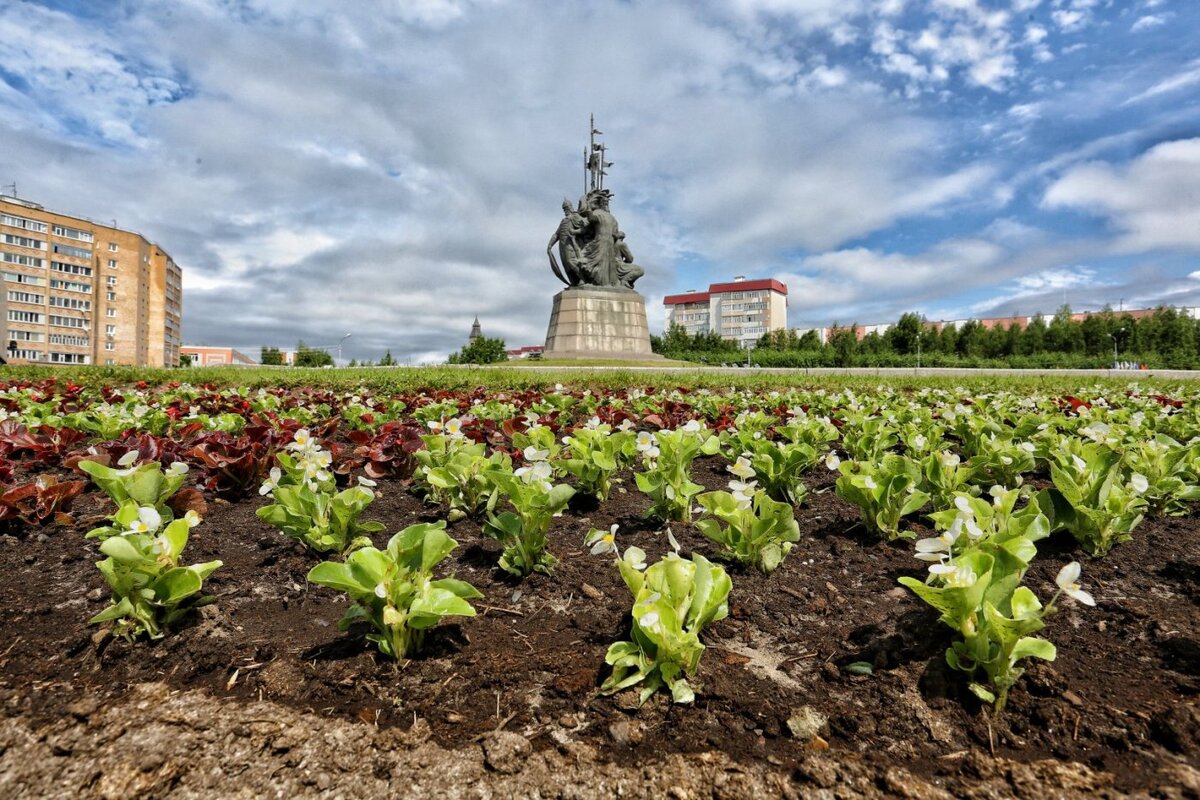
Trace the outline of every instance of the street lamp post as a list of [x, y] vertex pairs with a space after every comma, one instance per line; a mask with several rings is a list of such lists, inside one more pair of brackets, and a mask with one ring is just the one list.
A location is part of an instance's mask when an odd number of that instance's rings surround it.
[[338, 350], [338, 359], [339, 363], [338, 366], [341, 366], [342, 354], [342, 346], [345, 340], [351, 337], [353, 333], [346, 333], [339, 341], [337, 346]]
[[1119, 359], [1118, 348], [1118, 334], [1124, 334], [1125, 330], [1123, 327], [1109, 334], [1113, 341], [1114, 363], [1114, 367], [1115, 369]]

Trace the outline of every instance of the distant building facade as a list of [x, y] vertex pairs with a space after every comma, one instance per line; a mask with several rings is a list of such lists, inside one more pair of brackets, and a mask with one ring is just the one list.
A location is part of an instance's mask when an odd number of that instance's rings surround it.
[[0, 194], [0, 268], [4, 282], [5, 356], [13, 363], [172, 366], [179, 364], [182, 314], [182, 271], [165, 250], [134, 232], [51, 211], [25, 200]]
[[505, 351], [510, 359], [521, 359], [528, 358], [532, 356], [541, 356], [544, 351], [544, 345], [534, 345], [532, 346], [526, 346], [519, 348]]
[[[1016, 326], [1022, 329], [1038, 319], [1048, 326], [1056, 314], [1035, 315], [988, 318], [970, 318], [950, 320], [926, 321], [926, 327], [939, 332], [945, 328], [958, 328], [972, 321], [986, 329], [1001, 327], [1007, 329]], [[849, 328], [853, 330], [857, 339], [861, 340], [873, 333], [882, 335], [896, 323], [877, 323], [879, 324], [844, 326], [830, 326], [814, 328], [799, 328], [793, 329], [797, 336], [802, 336], [810, 332], [816, 332], [822, 344], [826, 343], [834, 329]], [[1080, 322], [1096, 315], [1109, 314], [1116, 316], [1129, 316], [1136, 319], [1152, 316], [1159, 309], [1133, 309], [1075, 312], [1070, 315], [1071, 321]], [[1195, 319], [1200, 319], [1200, 307], [1182, 307], [1172, 307], [1180, 315]]]
[[195, 346], [185, 345], [180, 348], [181, 355], [190, 357], [190, 366], [209, 366], [232, 365], [254, 366], [259, 363], [233, 348], [225, 347]]
[[739, 275], [733, 281], [711, 284], [705, 292], [689, 291], [683, 294], [669, 295], [663, 299], [667, 314], [667, 326], [680, 325], [691, 335], [704, 334], [715, 331], [725, 339], [750, 348], [763, 333], [787, 328], [787, 286], [776, 279], [748, 279]]

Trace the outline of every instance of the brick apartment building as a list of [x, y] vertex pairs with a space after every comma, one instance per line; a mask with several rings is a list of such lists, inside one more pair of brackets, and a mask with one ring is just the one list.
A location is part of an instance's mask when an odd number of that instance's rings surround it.
[[170, 366], [178, 365], [181, 345], [182, 271], [165, 250], [134, 232], [51, 211], [25, 200], [0, 194], [0, 264], [5, 290], [0, 296], [5, 324], [4, 353], [11, 363]]

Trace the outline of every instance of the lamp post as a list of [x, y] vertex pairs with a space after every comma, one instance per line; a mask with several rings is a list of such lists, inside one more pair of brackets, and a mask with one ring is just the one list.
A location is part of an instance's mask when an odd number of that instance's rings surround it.
[[337, 346], [338, 352], [338, 366], [341, 366], [342, 354], [342, 346], [345, 340], [351, 337], [353, 333], [346, 333], [339, 341]]
[[1118, 351], [1118, 334], [1124, 334], [1125, 330], [1123, 327], [1109, 334], [1113, 341], [1114, 363], [1114, 369], [1116, 366], [1119, 358]]

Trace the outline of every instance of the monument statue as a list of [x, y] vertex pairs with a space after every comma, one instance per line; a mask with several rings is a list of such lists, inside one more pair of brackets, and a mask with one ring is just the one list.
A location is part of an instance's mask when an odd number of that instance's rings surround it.
[[[595, 128], [593, 119], [590, 148], [585, 151], [585, 194], [574, 208], [566, 198], [562, 205], [564, 216], [546, 246], [551, 268], [557, 278], [569, 287], [609, 287], [633, 290], [633, 284], [644, 275], [644, 270], [637, 265], [615, 218], [609, 210], [609, 203], [612, 193], [602, 185], [608, 168], [614, 163], [605, 160], [606, 146], [594, 139], [601, 132]], [[555, 257], [554, 247], [557, 243], [561, 266]]]
[[589, 147], [584, 151], [584, 194], [575, 206], [566, 198], [562, 204], [563, 215], [546, 247], [552, 273], [567, 286], [554, 297], [543, 356], [549, 359], [602, 359], [650, 361], [662, 358], [652, 352], [644, 298], [634, 288], [634, 283], [645, 274], [638, 265], [610, 208], [611, 193], [603, 183], [612, 162], [606, 160], [606, 146], [595, 139], [603, 133], [596, 129], [593, 117], [591, 122]]

